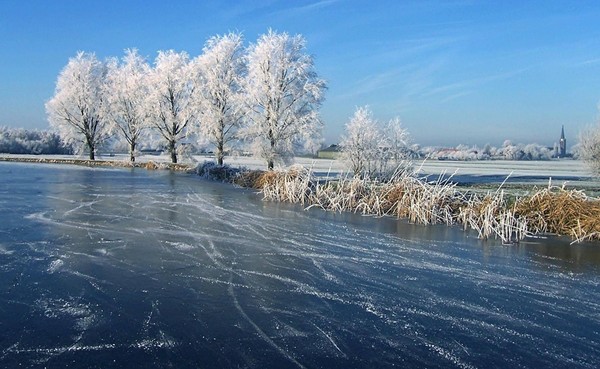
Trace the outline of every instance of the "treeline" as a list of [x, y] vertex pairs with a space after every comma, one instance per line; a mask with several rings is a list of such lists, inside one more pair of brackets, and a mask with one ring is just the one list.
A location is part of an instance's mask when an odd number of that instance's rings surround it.
[[41, 130], [29, 130], [21, 128], [13, 128], [0, 126], [0, 153], [17, 154], [33, 154], [37, 155], [41, 154], [50, 155], [64, 155], [73, 153], [71, 146], [63, 143], [59, 135], [55, 133]]
[[429, 147], [418, 148], [419, 157], [442, 160], [537, 160], [549, 160], [557, 156], [557, 150], [536, 143], [524, 144], [520, 143], [514, 144], [509, 140], [506, 140], [501, 147], [497, 147], [487, 144], [484, 147], [461, 145], [449, 148]]
[[82, 52], [71, 58], [58, 77], [54, 96], [46, 103], [49, 122], [65, 142], [71, 144], [80, 152], [88, 152], [91, 160], [95, 159], [95, 152], [109, 138], [117, 138], [127, 143], [131, 161], [134, 161], [142, 140], [156, 140], [149, 145], [165, 147], [176, 164], [181, 145], [194, 143], [212, 145], [219, 164], [223, 162], [224, 153], [239, 145], [265, 160], [269, 168], [273, 168], [274, 163], [292, 156], [301, 148], [316, 146], [320, 140], [322, 123], [317, 112], [324, 98], [325, 83], [315, 72], [312, 58], [305, 50], [305, 39], [300, 35], [290, 35], [270, 30], [253, 43], [245, 47], [242, 34], [234, 33], [212, 37], [206, 42], [201, 54], [192, 58], [185, 52], [159, 51], [152, 65], [135, 50], [127, 50], [122, 58], [110, 58], [104, 61], [98, 60], [94, 54]]

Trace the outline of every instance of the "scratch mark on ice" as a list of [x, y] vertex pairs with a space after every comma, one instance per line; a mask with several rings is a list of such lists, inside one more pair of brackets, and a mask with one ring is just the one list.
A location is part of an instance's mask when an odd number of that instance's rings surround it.
[[329, 335], [319, 327], [313, 323], [313, 324], [324, 336], [328, 338], [328, 339], [337, 350], [345, 357], [347, 357], [346, 355], [339, 347], [335, 342], [330, 335]]
[[[240, 314], [255, 330], [261, 338], [283, 356], [289, 360], [300, 368], [306, 368], [289, 354], [268, 337], [266, 333], [247, 315], [239, 303], [236, 296], [231, 283], [228, 288], [228, 291], [233, 300], [234, 305]], [[230, 277], [230, 283], [232, 282]]]

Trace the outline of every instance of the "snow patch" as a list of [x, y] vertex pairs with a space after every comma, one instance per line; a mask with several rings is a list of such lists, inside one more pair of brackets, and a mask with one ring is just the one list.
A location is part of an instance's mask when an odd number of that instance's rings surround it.
[[64, 261], [60, 259], [58, 259], [52, 261], [47, 269], [48, 273], [51, 274], [55, 273], [56, 272], [64, 265]]
[[91, 305], [71, 299], [67, 300], [60, 298], [56, 299], [48, 298], [36, 300], [35, 307], [39, 310], [41, 310], [46, 317], [52, 319], [70, 318], [74, 319], [74, 328], [78, 331], [82, 332], [88, 330], [98, 319]]
[[165, 243], [178, 250], [183, 251], [191, 250], [196, 248], [195, 246], [182, 242], [178, 242], [164, 241]]

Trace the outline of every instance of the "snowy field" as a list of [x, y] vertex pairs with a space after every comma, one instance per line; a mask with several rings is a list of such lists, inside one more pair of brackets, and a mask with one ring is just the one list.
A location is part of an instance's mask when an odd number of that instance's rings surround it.
[[[467, 184], [500, 184], [508, 178], [507, 182], [519, 184], [533, 184], [545, 187], [551, 179], [553, 185], [564, 185], [585, 188], [598, 192], [600, 182], [592, 176], [584, 162], [577, 160], [562, 159], [564, 160], [538, 161], [442, 161], [436, 160], [414, 161], [414, 167], [420, 175], [429, 176], [433, 181], [441, 175], [450, 176], [457, 182]], [[296, 157], [291, 164], [298, 164], [312, 169], [316, 175], [333, 177], [347, 172], [342, 161], [336, 160]], [[250, 169], [266, 169], [266, 163], [259, 158], [244, 156], [225, 157], [225, 163], [237, 167], [244, 167]], [[58, 155], [46, 156], [0, 154], [0, 157], [55, 158], [71, 159], [75, 158], [87, 159], [83, 156], [62, 156]], [[138, 162], [169, 162], [170, 158], [166, 155], [144, 155], [137, 158]], [[214, 157], [197, 155], [192, 157], [183, 157], [181, 162], [193, 165], [206, 161], [214, 161]], [[119, 154], [114, 156], [100, 155], [98, 160], [128, 160], [128, 156]]]
[[416, 227], [393, 219], [308, 211], [291, 205], [263, 202], [257, 194], [181, 173], [125, 169], [7, 163], [0, 165], [0, 367], [64, 367], [353, 368], [419, 367], [440, 368], [599, 368], [600, 362], [600, 249], [597, 244], [569, 245], [566, 239], [539, 240], [507, 247], [493, 241], [483, 242], [453, 227]]
[[[556, 184], [560, 185], [564, 182], [570, 182], [578, 184], [593, 185], [593, 180], [589, 171], [582, 161], [574, 160], [530, 161], [448, 161], [426, 160], [424, 161], [414, 161], [414, 167], [418, 173], [424, 176], [430, 176], [434, 179], [441, 175], [452, 176], [457, 180], [464, 183], [500, 183], [509, 177], [509, 182], [524, 183], [547, 184], [550, 178]], [[336, 160], [302, 158], [296, 157], [293, 163], [312, 168], [316, 173], [321, 175], [332, 174], [336, 175], [346, 171], [343, 162]], [[264, 163], [254, 158], [248, 157], [238, 157], [234, 158], [227, 158], [227, 163], [236, 166], [244, 166], [254, 169], [265, 169]]]

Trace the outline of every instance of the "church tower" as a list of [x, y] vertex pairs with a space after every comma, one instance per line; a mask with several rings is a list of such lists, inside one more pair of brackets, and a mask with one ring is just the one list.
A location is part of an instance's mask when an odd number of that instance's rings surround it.
[[559, 143], [559, 153], [558, 157], [566, 157], [566, 141], [564, 131], [564, 126], [563, 124], [561, 131], [561, 135]]

